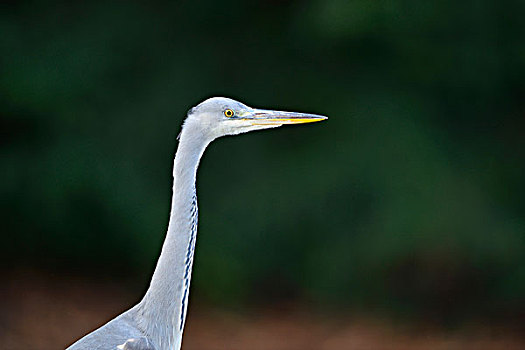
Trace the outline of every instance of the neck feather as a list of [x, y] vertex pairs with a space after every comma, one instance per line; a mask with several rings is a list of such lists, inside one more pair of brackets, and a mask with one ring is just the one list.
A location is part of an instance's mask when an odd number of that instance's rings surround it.
[[188, 304], [189, 290], [197, 231], [197, 202], [195, 182], [198, 165], [201, 157], [210, 140], [196, 136], [200, 134], [190, 127], [184, 127], [180, 137], [180, 141], [174, 162], [173, 174], [174, 178], [172, 204], [168, 229], [161, 253], [148, 290], [144, 298], [137, 307], [140, 317], [141, 327], [146, 334], [151, 337], [159, 349], [180, 349]]

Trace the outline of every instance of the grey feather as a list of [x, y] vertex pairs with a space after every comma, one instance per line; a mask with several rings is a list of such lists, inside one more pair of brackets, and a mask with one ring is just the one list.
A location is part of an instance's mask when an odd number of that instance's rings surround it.
[[117, 349], [122, 350], [157, 350], [149, 339], [145, 337], [140, 337], [142, 338], [136, 338], [128, 339], [124, 344], [117, 346]]
[[138, 329], [136, 319], [137, 313], [135, 307], [128, 311], [107, 323], [107, 324], [82, 338], [70, 346], [67, 350], [118, 350], [158, 350], [153, 343], [142, 331]]

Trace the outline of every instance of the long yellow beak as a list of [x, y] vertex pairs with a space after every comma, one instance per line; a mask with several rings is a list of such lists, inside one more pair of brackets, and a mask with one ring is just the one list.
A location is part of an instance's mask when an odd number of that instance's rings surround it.
[[254, 125], [272, 125], [295, 124], [309, 123], [322, 121], [328, 119], [326, 116], [305, 113], [291, 112], [267, 110], [255, 109], [240, 117], [243, 119], [249, 121]]

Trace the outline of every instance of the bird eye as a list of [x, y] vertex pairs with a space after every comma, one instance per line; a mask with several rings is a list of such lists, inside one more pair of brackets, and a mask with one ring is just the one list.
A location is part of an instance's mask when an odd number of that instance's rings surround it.
[[233, 117], [234, 115], [234, 114], [233, 110], [229, 109], [227, 109], [224, 111], [224, 115], [229, 118]]

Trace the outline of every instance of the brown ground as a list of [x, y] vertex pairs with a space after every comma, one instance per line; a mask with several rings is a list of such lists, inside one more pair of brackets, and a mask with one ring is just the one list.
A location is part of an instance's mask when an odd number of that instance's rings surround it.
[[[503, 349], [507, 350], [525, 349], [525, 337], [509, 331], [475, 327], [458, 331], [415, 331], [413, 327], [401, 327], [377, 321], [365, 320], [320, 319], [303, 313], [287, 311], [275, 311], [249, 316], [210, 309], [191, 304], [183, 345], [183, 350], [248, 349], [300, 350], [359, 349], [379, 350], [384, 349], [447, 349]], [[68, 280], [47, 274], [13, 273], [3, 278], [2, 297], [2, 307], [0, 314], [0, 348], [7, 350], [58, 349], [63, 348], [90, 330], [105, 322], [136, 302], [137, 296], [123, 290], [119, 284], [80, 280]]]

